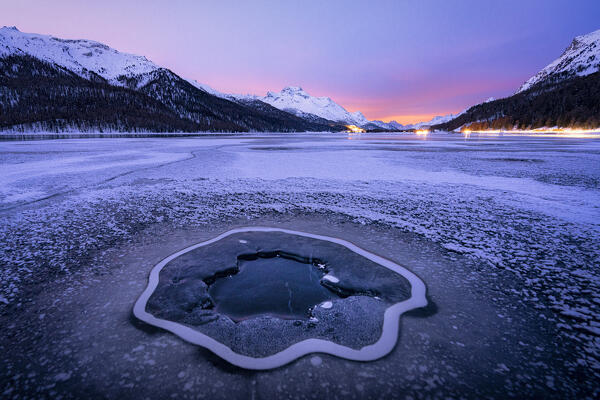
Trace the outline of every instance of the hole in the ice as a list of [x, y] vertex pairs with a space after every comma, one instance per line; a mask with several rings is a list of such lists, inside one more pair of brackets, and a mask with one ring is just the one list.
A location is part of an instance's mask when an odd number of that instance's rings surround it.
[[147, 288], [134, 307], [135, 316], [147, 323], [166, 329], [195, 344], [207, 347], [228, 361], [245, 368], [262, 369], [274, 368], [310, 352], [322, 352], [357, 360], [372, 360], [389, 353], [397, 339], [397, 321], [402, 313], [426, 305], [424, 285], [418, 278], [400, 266], [340, 239], [274, 228], [237, 228], [205, 242], [193, 245], [164, 259], [152, 270]]
[[324, 262], [279, 251], [239, 255], [237, 267], [224, 270], [203, 280], [209, 287], [208, 292], [217, 312], [225, 315], [237, 322], [253, 317], [265, 315], [283, 319], [309, 319], [313, 308], [321, 304], [332, 304], [332, 300], [344, 297], [344, 289], [335, 287], [335, 277], [328, 275]]

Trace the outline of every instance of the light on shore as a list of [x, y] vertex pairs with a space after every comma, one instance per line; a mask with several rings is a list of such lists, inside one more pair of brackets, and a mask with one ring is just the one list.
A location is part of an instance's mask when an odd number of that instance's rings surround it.
[[472, 133], [489, 134], [516, 134], [553, 136], [560, 137], [562, 136], [567, 137], [578, 137], [582, 138], [589, 137], [597, 137], [600, 133], [600, 128], [593, 129], [573, 128], [543, 128], [529, 129], [521, 130], [523, 129], [501, 130], [472, 130], [463, 128], [460, 132], [467, 136]]
[[367, 131], [355, 125], [346, 125], [346, 128], [349, 130], [346, 132], [353, 133], [363, 133]]

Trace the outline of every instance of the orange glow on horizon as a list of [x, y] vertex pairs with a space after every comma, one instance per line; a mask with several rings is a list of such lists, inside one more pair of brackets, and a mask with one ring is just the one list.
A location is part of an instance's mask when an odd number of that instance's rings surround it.
[[451, 114], [455, 114], [461, 111], [455, 111], [440, 112], [429, 114], [400, 115], [387, 116], [382, 118], [374, 117], [369, 116], [365, 114], [366, 117], [371, 120], [375, 119], [384, 121], [385, 122], [389, 122], [393, 120], [397, 121], [399, 123], [404, 125], [416, 123], [429, 121], [433, 118], [437, 116], [441, 116]]
[[[327, 96], [350, 112], [360, 111], [369, 120], [379, 120], [386, 122], [395, 121], [404, 125], [422, 122], [426, 122], [437, 116], [442, 116], [450, 114], [456, 114], [463, 109], [443, 110], [432, 113], [412, 114], [396, 114], [390, 115], [383, 114], [382, 105], [385, 105], [381, 101], [371, 102], [366, 101], [360, 102], [352, 98], [349, 99], [333, 97], [325, 92], [300, 86], [312, 96], [317, 97]], [[222, 93], [251, 94], [263, 96], [269, 91], [277, 92], [286, 86], [279, 82], [267, 82], [250, 79], [251, 80], [245, 81], [240, 78], [236, 80], [229, 79], [225, 80], [207, 77], [195, 78], [197, 82], [208, 85], [209, 87]]]

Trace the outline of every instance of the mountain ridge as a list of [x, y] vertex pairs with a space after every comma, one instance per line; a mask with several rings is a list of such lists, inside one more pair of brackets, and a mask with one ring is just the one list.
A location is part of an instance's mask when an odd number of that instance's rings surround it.
[[403, 128], [403, 125], [395, 121], [386, 122], [375, 120], [369, 121], [360, 111], [350, 112], [329, 97], [314, 97], [309, 94], [299, 86], [286, 86], [279, 92], [268, 91], [265, 96], [260, 96], [252, 94], [231, 94], [220, 92], [208, 85], [195, 81], [190, 82], [199, 88], [217, 96], [238, 102], [247, 102], [250, 100], [257, 100], [268, 104], [282, 111], [286, 111], [304, 119], [312, 121], [324, 120], [363, 127], [372, 124], [382, 129], [395, 130]]
[[[161, 67], [144, 57], [120, 52], [96, 41], [61, 39], [46, 35], [24, 33], [13, 27], [0, 28], [0, 112], [3, 116], [0, 128], [5, 130], [17, 125], [24, 130], [28, 125], [43, 126], [58, 130], [66, 124], [93, 130], [94, 124], [103, 121], [110, 127], [117, 130], [156, 129], [194, 131], [338, 131], [345, 127], [330, 121], [310, 122], [289, 113], [285, 113], [269, 105], [243, 104], [213, 95], [182, 78], [168, 69]], [[120, 107], [113, 110], [114, 116], [101, 111], [102, 118], [97, 118], [88, 111], [103, 109], [111, 103], [106, 100], [112, 96], [119, 98]], [[44, 75], [44, 84], [38, 97], [23, 83], [27, 82], [35, 88], [35, 77], [40, 75]], [[147, 122], [140, 121], [131, 108], [132, 104], [145, 105]], [[100, 98], [103, 92], [108, 98]], [[166, 110], [158, 106], [156, 102], [160, 103]], [[32, 120], [34, 116], [43, 120]]]
[[102, 43], [84, 39], [62, 39], [47, 35], [20, 32], [16, 27], [1, 27], [0, 32], [0, 57], [18, 52], [59, 65], [83, 77], [87, 77], [91, 74], [95, 74], [105, 79], [111, 84], [119, 85], [118, 76], [133, 76], [152, 72], [162, 68], [145, 57], [118, 51]]

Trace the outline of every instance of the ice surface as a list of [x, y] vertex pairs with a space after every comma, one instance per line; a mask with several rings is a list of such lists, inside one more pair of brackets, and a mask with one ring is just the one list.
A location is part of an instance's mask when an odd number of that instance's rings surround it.
[[[313, 220], [311, 228], [354, 240], [411, 266], [433, 289], [431, 296], [439, 306], [438, 315], [428, 318], [406, 317], [399, 351], [372, 366], [324, 360], [323, 376], [312, 375], [319, 388], [304, 376], [309, 358], [259, 379], [259, 392], [286, 396], [306, 382], [305, 390], [328, 395], [351, 389], [344, 380], [349, 376], [379, 397], [391, 397], [403, 390], [431, 394], [454, 390], [476, 390], [480, 397], [524, 396], [597, 397], [592, 390], [600, 376], [600, 277], [597, 267], [600, 263], [600, 140], [591, 138], [431, 135], [427, 137], [374, 135], [275, 135], [152, 139], [97, 139], [0, 142], [1, 169], [11, 173], [2, 184], [0, 235], [0, 308], [5, 311], [2, 346], [3, 380], [13, 390], [51, 385], [56, 374], [81, 370], [110, 382], [108, 372], [96, 368], [108, 359], [114, 368], [126, 375], [139, 367], [147, 375], [157, 372], [148, 365], [184, 351], [178, 342], [162, 335], [149, 339], [144, 331], [126, 330], [134, 343], [122, 342], [131, 304], [143, 289], [145, 272], [156, 262], [189, 241], [188, 230], [208, 231], [273, 221], [283, 225]], [[194, 351], [172, 378], [174, 384], [192, 390], [227, 382], [230, 394], [248, 395], [246, 381], [226, 372], [219, 372]], [[88, 289], [70, 283], [58, 287], [48, 301], [38, 299], [39, 288], [80, 279]], [[114, 390], [147, 391], [130, 374]], [[55, 362], [47, 381], [41, 378], [54, 356], [70, 349], [77, 350]], [[486, 376], [473, 372], [474, 363], [486, 367]], [[553, 377], [553, 392], [547, 392], [546, 376]], [[82, 382], [81, 374], [75, 371], [68, 382]], [[33, 325], [41, 339], [27, 339]], [[110, 270], [132, 266], [124, 276]], [[89, 344], [105, 340], [102, 352]], [[130, 256], [120, 247], [140, 249]], [[50, 326], [57, 343], [48, 343]], [[72, 173], [66, 167], [80, 156]], [[288, 379], [294, 382], [278, 389], [278, 383]], [[181, 385], [175, 375], [185, 370]], [[141, 344], [147, 345], [143, 351], [131, 351]], [[94, 311], [84, 316], [81, 307]], [[190, 366], [201, 364], [202, 373]]]

